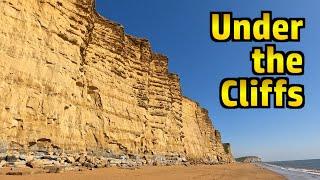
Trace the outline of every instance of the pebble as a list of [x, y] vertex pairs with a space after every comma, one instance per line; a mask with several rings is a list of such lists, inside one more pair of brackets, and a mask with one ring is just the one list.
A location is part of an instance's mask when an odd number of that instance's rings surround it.
[[0, 168], [4, 167], [7, 163], [5, 160], [1, 160], [3, 161], [0, 161]]

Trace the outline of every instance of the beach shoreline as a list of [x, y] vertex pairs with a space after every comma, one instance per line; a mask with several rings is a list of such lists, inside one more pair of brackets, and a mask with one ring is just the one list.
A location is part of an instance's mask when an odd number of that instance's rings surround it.
[[44, 179], [49, 180], [59, 179], [78, 180], [87, 180], [91, 179], [100, 180], [120, 180], [124, 179], [128, 180], [143, 179], [149, 179], [160, 180], [164, 179], [169, 180], [202, 179], [211, 179], [223, 179], [221, 180], [228, 179], [253, 179], [262, 180], [267, 179], [280, 180], [285, 179], [284, 177], [263, 167], [254, 164], [236, 163], [231, 164], [217, 165], [213, 165], [181, 166], [171, 166], [149, 167], [143, 167], [139, 169], [132, 170], [115, 168], [104, 168], [100, 169], [88, 170], [76, 172], [68, 172], [53, 174], [36, 174], [19, 176], [5, 175], [5, 169], [0, 169], [0, 180], [40, 180]]
[[261, 167], [269, 170], [273, 172], [281, 175], [288, 179], [293, 180], [298, 180], [302, 179], [307, 180], [316, 180], [320, 179], [320, 175], [319, 170], [304, 169], [285, 167], [279, 166], [267, 163], [263, 163], [259, 164], [256, 164]]

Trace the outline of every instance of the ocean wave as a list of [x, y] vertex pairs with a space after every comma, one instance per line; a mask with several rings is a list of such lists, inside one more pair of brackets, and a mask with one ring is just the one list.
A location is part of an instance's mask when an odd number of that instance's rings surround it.
[[320, 176], [320, 170], [310, 169], [297, 168], [285, 167], [271, 164], [265, 163], [263, 163], [267, 166], [274, 167], [272, 168], [277, 168], [283, 170], [296, 172], [300, 172], [309, 174], [313, 175]]

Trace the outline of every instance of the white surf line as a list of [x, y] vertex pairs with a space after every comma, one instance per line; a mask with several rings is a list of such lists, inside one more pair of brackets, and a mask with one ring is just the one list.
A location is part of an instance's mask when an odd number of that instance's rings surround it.
[[284, 176], [285, 177], [289, 180], [320, 180], [320, 176], [319, 174], [315, 172], [314, 173], [307, 171], [309, 172], [301, 171], [297, 170], [299, 169], [290, 168], [286, 168], [274, 165], [266, 164], [257, 164], [260, 166], [267, 169]]

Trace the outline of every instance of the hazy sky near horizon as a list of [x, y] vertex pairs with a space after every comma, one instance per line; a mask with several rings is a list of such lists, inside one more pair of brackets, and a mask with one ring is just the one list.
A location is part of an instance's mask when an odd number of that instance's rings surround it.
[[[150, 40], [154, 51], [159, 52], [168, 56], [170, 71], [180, 75], [182, 88], [185, 95], [197, 101], [204, 107], [208, 109], [215, 126], [222, 132], [223, 142], [231, 142], [234, 156], [257, 155], [267, 161], [280, 160], [290, 160], [320, 158], [320, 58], [320, 43], [320, 0], [301, 1], [297, 0], [274, 0], [264, 1], [243, 0], [239, 1], [229, 0], [220, 1], [216, 0], [156, 0], [97, 0], [97, 10], [104, 16], [123, 25], [127, 33]], [[300, 77], [290, 77], [290, 83], [305, 84], [306, 103], [305, 108], [300, 110], [278, 109], [271, 109], [229, 110], [222, 107], [219, 101], [219, 85], [221, 80], [228, 77], [252, 77], [251, 64], [249, 54], [253, 46], [264, 46], [265, 43], [250, 43], [246, 42], [232, 43], [216, 43], [211, 41], [209, 31], [210, 24], [209, 17], [210, 11], [232, 11], [235, 17], [248, 17], [255, 18], [260, 16], [262, 10], [272, 10], [274, 17], [306, 17], [306, 28], [301, 31], [301, 43], [277, 43], [277, 49], [286, 51], [295, 50], [302, 50], [305, 55], [305, 75]]]

